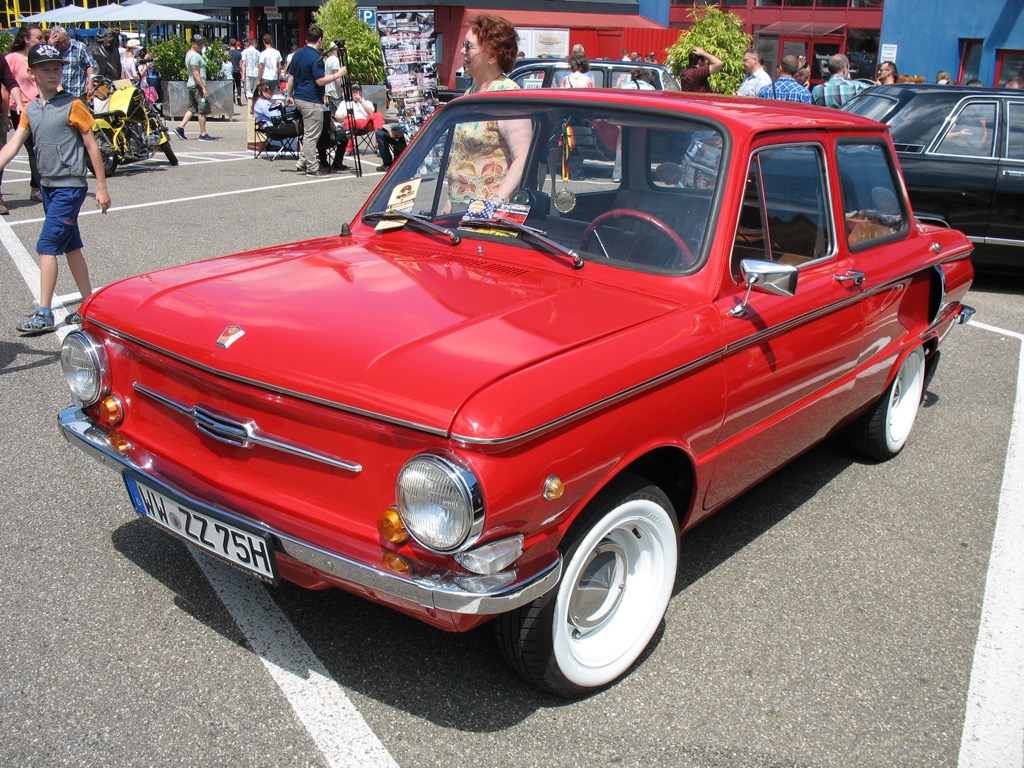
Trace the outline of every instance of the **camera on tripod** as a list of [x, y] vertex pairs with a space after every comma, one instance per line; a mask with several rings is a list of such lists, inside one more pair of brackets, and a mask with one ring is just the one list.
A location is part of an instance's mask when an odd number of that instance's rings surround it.
[[347, 53], [346, 48], [346, 41], [343, 39], [333, 40], [333, 44], [338, 50], [340, 56], [343, 53]]

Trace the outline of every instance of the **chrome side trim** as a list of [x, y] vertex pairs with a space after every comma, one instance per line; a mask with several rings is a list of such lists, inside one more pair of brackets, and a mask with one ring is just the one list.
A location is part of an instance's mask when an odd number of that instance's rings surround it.
[[336, 410], [444, 438], [449, 437], [446, 429], [434, 427], [343, 404], [285, 388], [276, 387], [260, 381], [236, 375], [211, 366], [207, 366], [121, 331], [103, 322], [91, 320], [91, 324], [101, 328], [113, 336], [170, 358], [190, 367], [219, 377], [271, 392], [324, 406]]
[[1024, 248], [1024, 240], [989, 237], [967, 236], [974, 244]]
[[467, 575], [439, 569], [405, 578], [295, 538], [265, 524], [254, 521], [218, 507], [213, 507], [159, 480], [148, 470], [114, 448], [107, 437], [107, 429], [94, 423], [80, 407], [69, 407], [58, 414], [58, 426], [67, 441], [104, 465], [122, 474], [129, 474], [166, 495], [182, 499], [186, 504], [215, 518], [220, 518], [256, 528], [274, 537], [276, 549], [305, 564], [355, 586], [430, 609], [462, 614], [492, 615], [516, 609], [543, 595], [556, 586], [561, 577], [562, 557], [556, 552], [524, 568], [511, 568], [501, 573], [509, 577], [502, 586], [490, 590], [470, 591], [461, 587], [458, 582]]
[[242, 448], [250, 448], [254, 445], [280, 451], [355, 473], [362, 472], [362, 466], [357, 463], [336, 458], [272, 436], [261, 433], [256, 423], [250, 420], [246, 421], [237, 420], [224, 414], [216, 413], [198, 404], [190, 407], [135, 381], [133, 388], [139, 393], [191, 420], [199, 431], [214, 439]]

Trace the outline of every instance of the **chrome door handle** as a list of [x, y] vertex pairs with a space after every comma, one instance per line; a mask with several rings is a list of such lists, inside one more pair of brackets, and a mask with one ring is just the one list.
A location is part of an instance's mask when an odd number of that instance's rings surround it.
[[1002, 172], [1002, 176], [1015, 177], [1024, 177], [1024, 171], [1007, 170], [1005, 168]]
[[843, 283], [851, 282], [855, 285], [860, 286], [866, 282], [866, 276], [864, 272], [853, 270], [849, 270], [847, 273], [834, 276], [836, 281]]

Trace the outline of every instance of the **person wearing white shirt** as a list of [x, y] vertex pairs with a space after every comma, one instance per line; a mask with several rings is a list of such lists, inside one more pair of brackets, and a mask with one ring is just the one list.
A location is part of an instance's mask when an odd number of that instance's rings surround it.
[[[342, 85], [340, 80], [335, 80], [325, 85], [325, 92], [329, 108], [332, 113], [336, 111], [338, 103], [342, 100]], [[341, 66], [339, 58], [337, 54], [337, 44], [333, 42], [328, 45], [327, 51], [328, 55], [324, 62], [325, 74], [330, 75], [340, 70]]]
[[281, 71], [283, 59], [279, 51], [273, 47], [271, 35], [266, 34], [263, 38], [265, 48], [259, 55], [258, 76], [261, 81], [269, 83], [273, 92], [277, 92], [281, 78]]
[[737, 92], [739, 96], [756, 97], [761, 89], [772, 84], [772, 79], [770, 75], [763, 67], [763, 62], [759, 53], [754, 50], [747, 50], [743, 55], [743, 64], [746, 74]]
[[[337, 124], [343, 126], [352, 135], [356, 133], [366, 133], [371, 126], [374, 132], [383, 128], [384, 119], [381, 113], [377, 112], [373, 103], [363, 98], [361, 85], [355, 84], [351, 85], [352, 101], [346, 101], [340, 102], [334, 116]], [[345, 152], [353, 151], [355, 147], [351, 138]]]
[[245, 95], [248, 100], [253, 99], [257, 85], [259, 81], [259, 58], [260, 54], [257, 48], [257, 42], [255, 38], [250, 38], [247, 43], [247, 48], [242, 52], [241, 71]]

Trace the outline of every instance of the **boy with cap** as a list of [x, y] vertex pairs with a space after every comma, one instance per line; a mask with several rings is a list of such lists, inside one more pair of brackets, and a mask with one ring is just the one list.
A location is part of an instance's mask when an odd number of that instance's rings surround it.
[[[23, 334], [33, 335], [54, 330], [55, 324], [51, 307], [57, 279], [57, 257], [64, 254], [83, 299], [92, 292], [78, 224], [78, 215], [87, 193], [87, 153], [97, 178], [96, 201], [104, 214], [110, 206], [101, 155], [93, 133], [94, 118], [84, 102], [59, 89], [65, 62], [59, 48], [43, 42], [33, 47], [28, 54], [28, 66], [38, 85], [39, 95], [26, 106], [12, 139], [0, 151], [0, 169], [4, 168], [20, 150], [30, 135], [34, 138], [42, 199], [46, 216], [37, 244], [40, 262], [41, 283], [39, 309], [15, 327]], [[80, 317], [76, 311], [68, 319], [69, 324], [81, 323]]]

